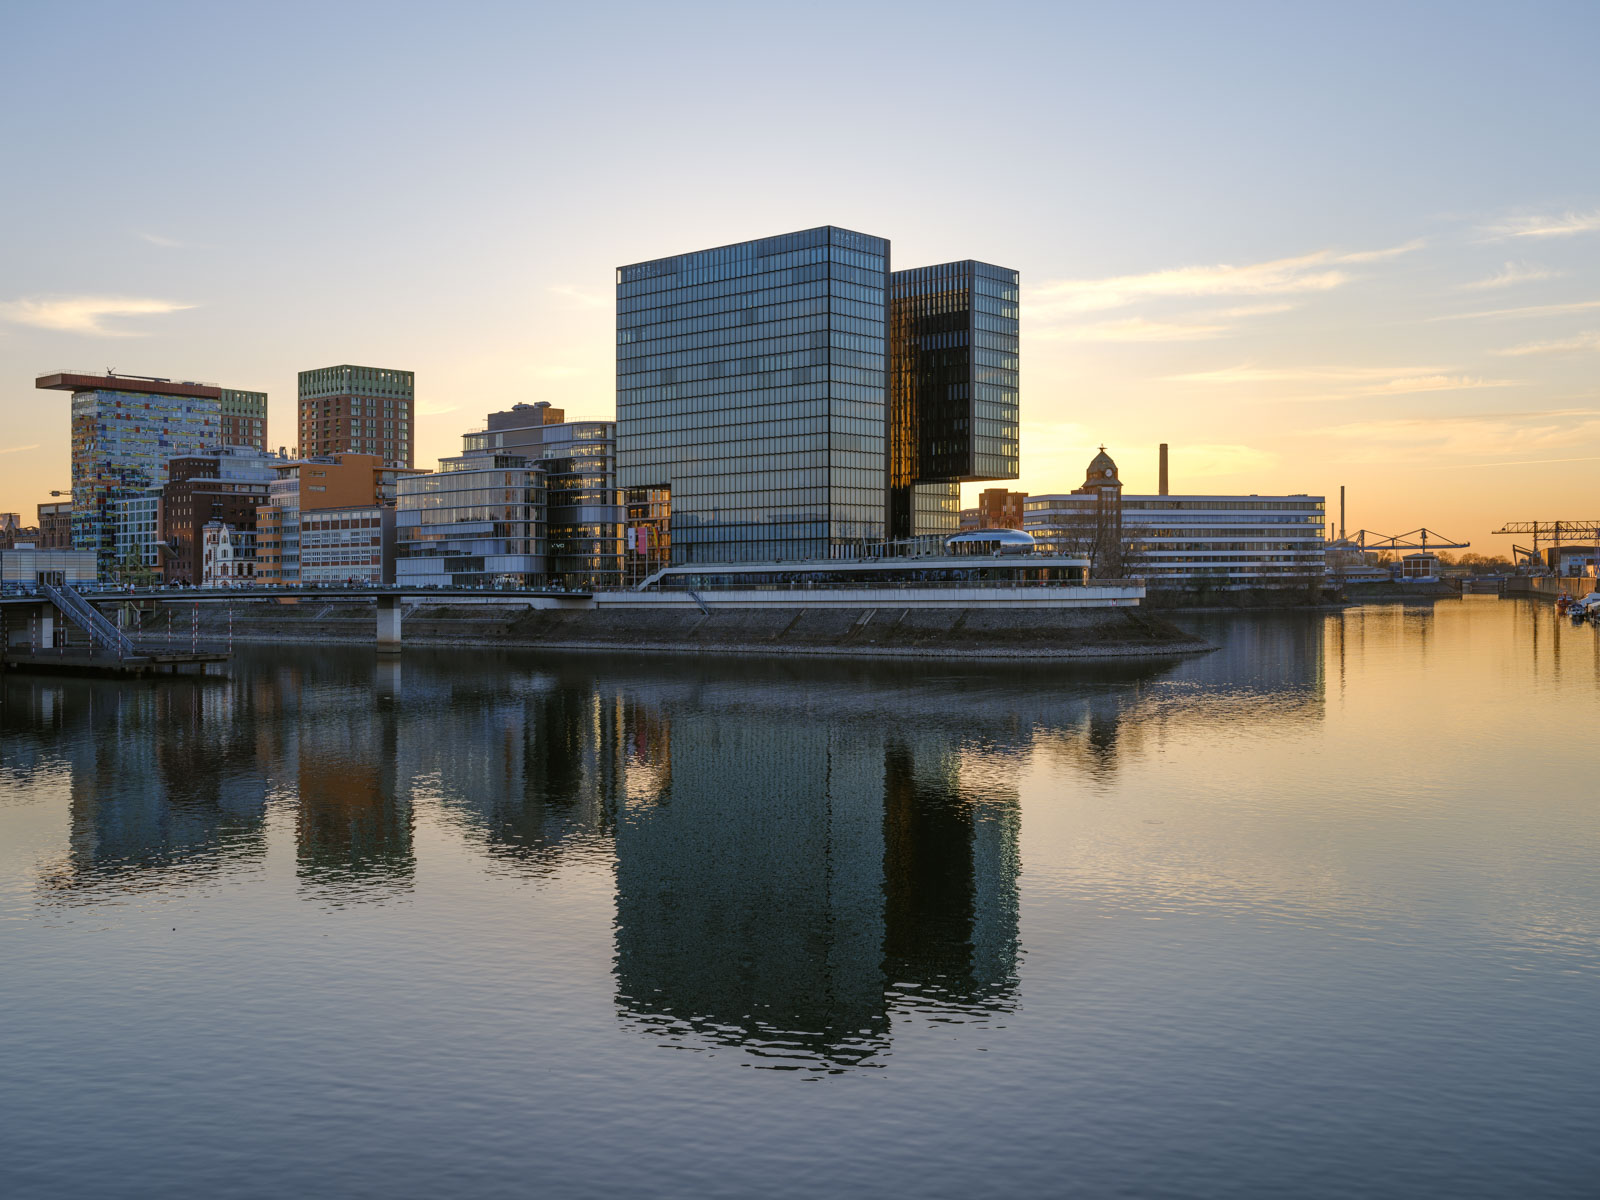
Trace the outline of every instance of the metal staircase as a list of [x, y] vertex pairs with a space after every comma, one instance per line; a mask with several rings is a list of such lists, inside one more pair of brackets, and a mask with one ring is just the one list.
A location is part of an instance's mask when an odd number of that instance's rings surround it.
[[136, 651], [133, 641], [69, 587], [43, 584], [42, 589], [58, 610], [88, 635], [93, 644], [122, 655], [135, 655]]

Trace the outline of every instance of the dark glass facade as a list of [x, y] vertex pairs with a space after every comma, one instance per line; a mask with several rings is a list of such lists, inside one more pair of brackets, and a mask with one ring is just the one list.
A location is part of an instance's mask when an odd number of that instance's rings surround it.
[[820, 228], [622, 267], [617, 274], [617, 404], [619, 485], [624, 489], [671, 488], [671, 554], [674, 562], [726, 562], [836, 556], [886, 536], [888, 241], [835, 227]]
[[1018, 329], [1019, 273], [971, 259], [892, 273], [890, 289], [889, 524], [892, 537], [956, 533], [959, 527], [959, 482], [1018, 478]]

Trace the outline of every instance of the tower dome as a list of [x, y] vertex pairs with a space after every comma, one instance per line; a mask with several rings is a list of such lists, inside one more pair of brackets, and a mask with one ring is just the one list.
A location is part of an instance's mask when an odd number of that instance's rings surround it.
[[1088, 466], [1085, 485], [1103, 485], [1113, 482], [1119, 482], [1117, 466], [1114, 461], [1106, 452], [1103, 444]]

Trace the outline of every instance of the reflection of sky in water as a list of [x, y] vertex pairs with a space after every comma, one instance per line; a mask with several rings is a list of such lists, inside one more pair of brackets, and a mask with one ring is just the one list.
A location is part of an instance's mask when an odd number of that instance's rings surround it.
[[[37, 1186], [74, 1120], [105, 1132], [78, 1179], [92, 1191], [97, 1163], [144, 1163], [183, 1117], [218, 1123], [175, 1180], [228, 1179], [229, 1156], [300, 1138], [303, 1158], [276, 1181], [336, 1193], [385, 1177], [410, 1188], [522, 1178], [507, 1121], [536, 1141], [547, 1180], [704, 1191], [712, 1131], [734, 1120], [743, 1149], [725, 1187], [968, 1194], [1001, 1177], [1043, 1189], [1071, 1178], [1089, 1192], [1340, 1192], [1386, 1169], [1391, 1192], [1446, 1179], [1456, 1195], [1514, 1180], [1570, 1181], [1596, 1157], [1575, 1129], [1595, 1115], [1600, 1048], [1577, 1014], [1595, 1011], [1600, 920], [1585, 715], [1599, 679], [1600, 639], [1534, 606], [1466, 601], [1430, 607], [1187, 619], [1221, 649], [1183, 661], [998, 665], [584, 658], [410, 650], [399, 665], [347, 650], [244, 652], [232, 679], [142, 686], [7, 677], [0, 723], [0, 936], [12, 944], [0, 998], [32, 1031], [0, 1102], [30, 1140], [24, 1178]], [[724, 1066], [771, 1068], [830, 1089], [802, 1108]], [[768, 1169], [822, 1142], [831, 1149], [776, 1186]], [[636, 1149], [620, 1158], [591, 1147], [595, 1121]], [[150, 1079], [188, 1080], [152, 1098]]]

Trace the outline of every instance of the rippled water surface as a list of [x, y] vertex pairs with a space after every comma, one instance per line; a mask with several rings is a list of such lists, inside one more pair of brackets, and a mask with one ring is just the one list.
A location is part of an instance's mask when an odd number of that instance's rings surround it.
[[7, 676], [0, 713], [0, 1196], [362, 1196], [1593, 1195], [1600, 1187], [1600, 794], [1595, 726], [1600, 636], [1529, 602], [1470, 599], [1333, 613], [1190, 619], [1221, 650], [1180, 662], [985, 667], [622, 659], [408, 650], [399, 664], [349, 649], [249, 649], [226, 679], [130, 684]]

